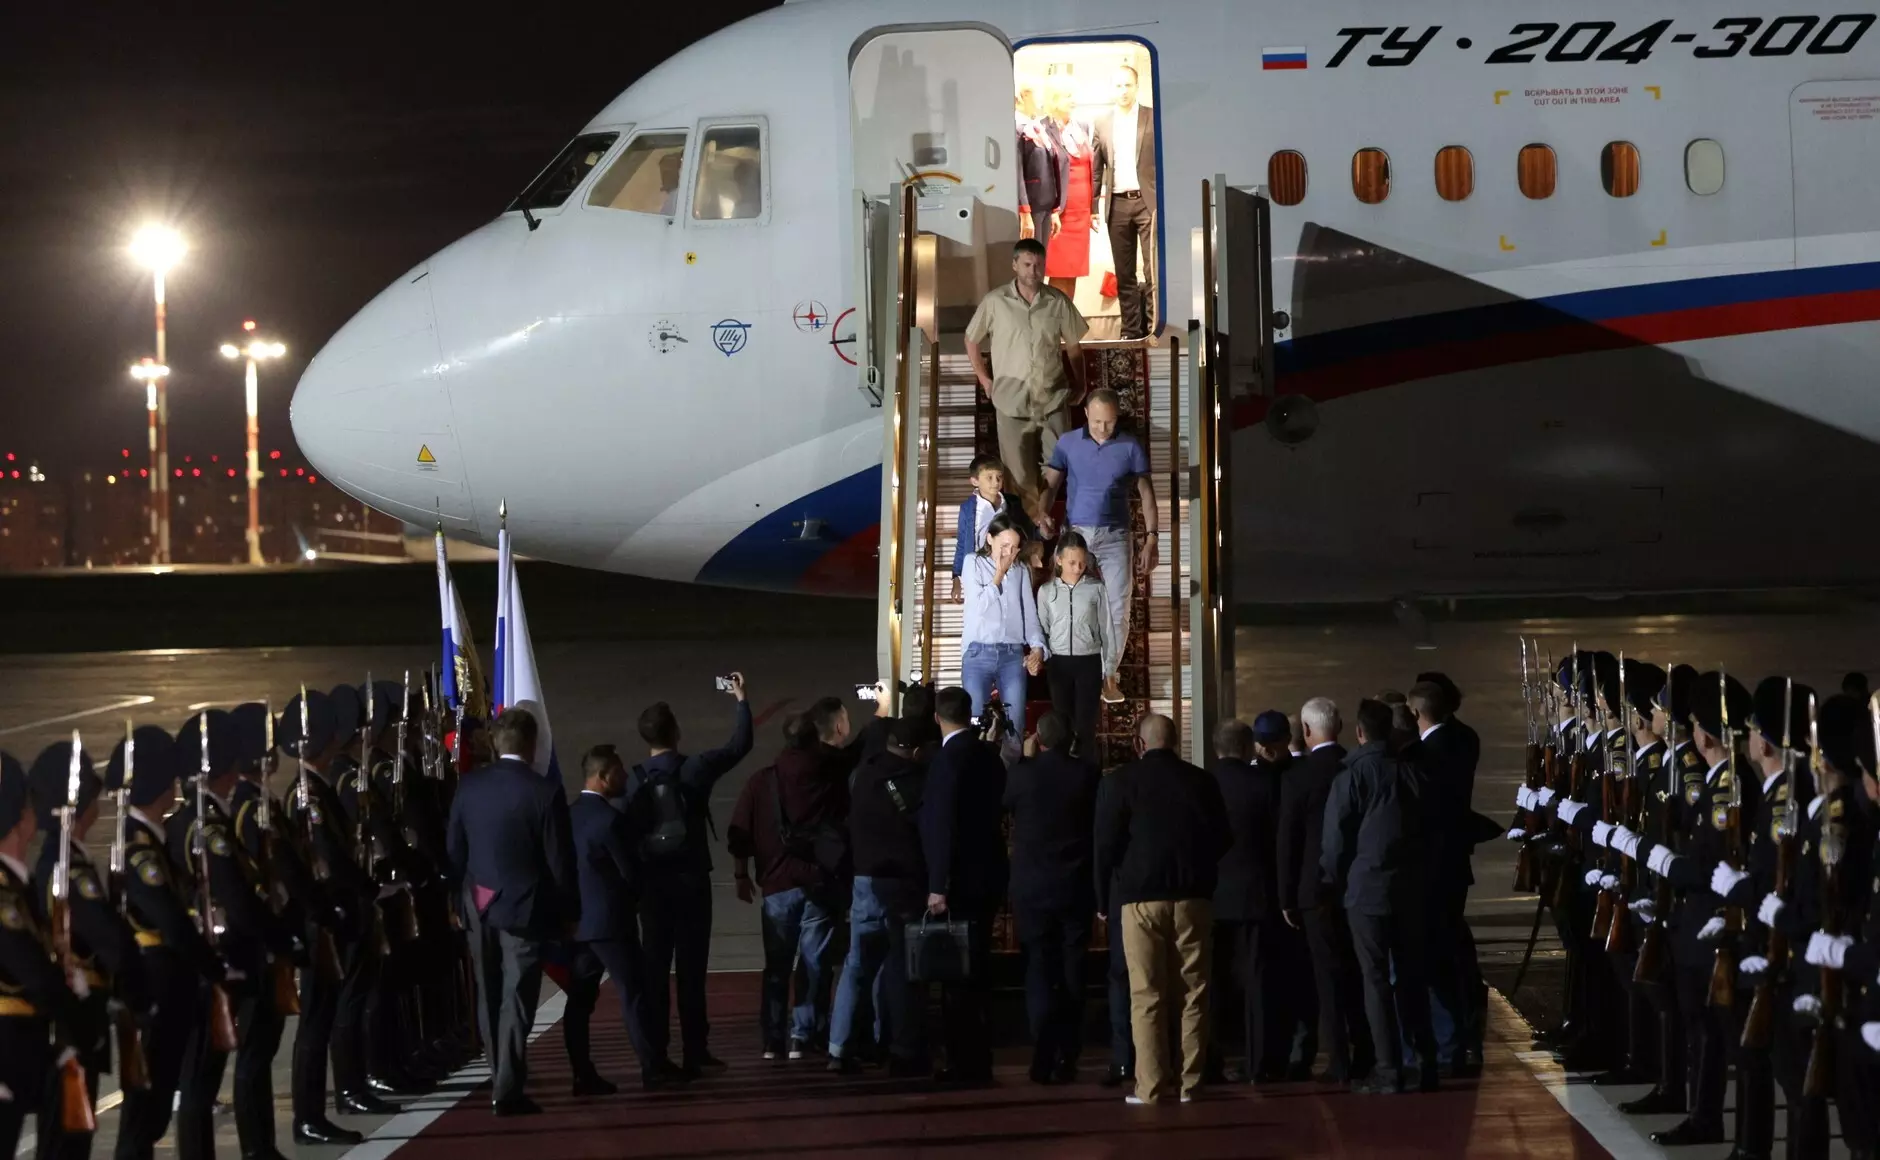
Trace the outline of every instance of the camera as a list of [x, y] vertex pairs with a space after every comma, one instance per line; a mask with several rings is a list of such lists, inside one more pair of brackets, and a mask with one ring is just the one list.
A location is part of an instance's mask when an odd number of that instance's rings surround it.
[[730, 693], [735, 691], [735, 683], [731, 677], [727, 676], [719, 676], [714, 679], [715, 691]]
[[855, 689], [855, 695], [858, 700], [874, 703], [880, 701], [880, 686], [876, 684], [856, 684]]
[[982, 741], [994, 744], [1001, 743], [1011, 732], [1011, 725], [1007, 710], [1001, 701], [994, 699], [986, 703], [977, 721]]

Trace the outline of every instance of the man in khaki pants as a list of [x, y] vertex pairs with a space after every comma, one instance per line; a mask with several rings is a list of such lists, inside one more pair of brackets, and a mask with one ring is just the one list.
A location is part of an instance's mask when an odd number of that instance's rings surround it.
[[1035, 522], [1048, 513], [1041, 511], [1041, 464], [1051, 457], [1059, 437], [1069, 430], [1068, 406], [1081, 401], [1084, 393], [1079, 344], [1089, 327], [1068, 296], [1044, 283], [1045, 249], [1035, 238], [1016, 242], [1013, 258], [1014, 281], [991, 292], [980, 304], [965, 333], [966, 350], [980, 385], [996, 408], [999, 455], [1007, 470], [1010, 489], [1023, 497]]
[[[1214, 777], [1178, 756], [1176, 729], [1169, 717], [1151, 713], [1142, 719], [1138, 735], [1139, 759], [1104, 778], [1096, 814], [1096, 880], [1101, 914], [1120, 924], [1131, 984], [1131, 1020], [1136, 1056], [1136, 1090], [1127, 1099], [1133, 1105], [1192, 1098], [1202, 1083], [1207, 1053], [1212, 904], [1219, 862], [1233, 844], [1223, 799]], [[1181, 1067], [1178, 1087], [1170, 1058], [1170, 1016], [1180, 1008]]]

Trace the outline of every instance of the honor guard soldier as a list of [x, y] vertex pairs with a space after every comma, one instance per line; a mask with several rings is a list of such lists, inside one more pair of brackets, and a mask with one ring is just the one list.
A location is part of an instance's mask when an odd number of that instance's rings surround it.
[[1599, 838], [1609, 837], [1612, 822], [1607, 819], [1608, 725], [1601, 694], [1608, 687], [1616, 700], [1618, 661], [1610, 652], [1581, 653], [1570, 657], [1564, 678], [1571, 698], [1566, 711], [1574, 718], [1570, 796], [1557, 812], [1570, 829], [1569, 844], [1580, 852], [1578, 866], [1555, 900], [1566, 905], [1570, 920], [1563, 945], [1572, 948], [1568, 979], [1576, 994], [1570, 1005], [1574, 1034], [1555, 1048], [1564, 1066], [1576, 1071], [1608, 1070], [1617, 1063], [1624, 1002], [1603, 949], [1608, 930], [1599, 924], [1607, 877], [1617, 882], [1610, 851]]
[[[143, 961], [132, 930], [112, 902], [103, 872], [93, 864], [82, 843], [98, 818], [101, 784], [88, 754], [76, 752], [72, 741], [49, 746], [34, 762], [29, 777], [38, 826], [44, 836], [35, 873], [37, 913], [45, 920], [53, 913], [52, 893], [62, 855], [67, 863], [67, 887], [63, 903], [69, 914], [73, 964], [85, 979], [84, 994], [76, 1000], [86, 1046], [78, 1055], [87, 1079], [87, 1100], [95, 1104], [100, 1074], [112, 1070], [110, 1042], [113, 997], [133, 1012], [148, 1012], [149, 1004]], [[91, 1155], [93, 1134], [65, 1131], [59, 1114], [40, 1114], [38, 1156], [81, 1158]], [[62, 821], [69, 808], [74, 820], [68, 835]]]
[[14, 1155], [26, 1114], [48, 1114], [41, 1094], [62, 1086], [52, 1081], [59, 1056], [54, 1049], [54, 1033], [84, 1024], [68, 980], [54, 956], [53, 939], [36, 914], [35, 889], [26, 863], [27, 847], [37, 830], [26, 771], [13, 756], [0, 752], [0, 1089], [0, 1147], [8, 1157]]
[[[1850, 946], [1844, 936], [1810, 940], [1806, 959], [1825, 969], [1838, 970], [1843, 989], [1844, 1032], [1839, 1041], [1840, 1053], [1835, 1061], [1836, 1097], [1843, 1137], [1854, 1160], [1873, 1160], [1880, 1148], [1880, 1121], [1871, 1097], [1880, 1079], [1880, 942], [1880, 855], [1869, 853], [1874, 863], [1864, 886], [1865, 913], [1850, 913], [1848, 931], [1859, 936]], [[1824, 758], [1838, 771], [1859, 770], [1845, 775], [1851, 783], [1849, 814], [1858, 813], [1870, 830], [1880, 824], [1880, 782], [1876, 782], [1875, 724], [1880, 722], [1880, 701], [1869, 701], [1862, 708], [1861, 720], [1847, 726], [1853, 736], [1843, 736], [1829, 725], [1829, 713], [1824, 705], [1821, 742]], [[1850, 889], [1857, 887], [1850, 873], [1840, 876]]]
[[[340, 727], [357, 727], [357, 694], [350, 697], [350, 716], [342, 721], [329, 697], [314, 690], [287, 703], [276, 738], [280, 753], [296, 763], [296, 789], [288, 795], [288, 820], [297, 834], [305, 834], [311, 869], [324, 885], [323, 903], [336, 912], [339, 977], [318, 969], [301, 972], [300, 1013], [292, 1070], [295, 1142], [302, 1144], [348, 1144], [360, 1142], [361, 1134], [331, 1123], [326, 1106], [328, 1061], [330, 1055], [338, 1111], [356, 1114], [387, 1114], [391, 1106], [374, 1098], [367, 1088], [361, 1038], [368, 960], [377, 950], [367, 945], [374, 935], [369, 915], [376, 889], [359, 865], [331, 771], [344, 742]], [[318, 944], [318, 923], [305, 932], [311, 946]]]
[[1558, 720], [1551, 726], [1557, 751], [1568, 772], [1557, 794], [1548, 796], [1554, 812], [1543, 851], [1553, 872], [1545, 876], [1546, 898], [1566, 960], [1563, 994], [1563, 1018], [1559, 1025], [1536, 1036], [1537, 1049], [1563, 1050], [1582, 1036], [1587, 1025], [1585, 970], [1577, 888], [1584, 866], [1578, 818], [1588, 809], [1584, 801], [1581, 721], [1578, 715], [1579, 690], [1590, 677], [1581, 677], [1582, 655], [1577, 650], [1561, 662], [1553, 677], [1558, 691]]

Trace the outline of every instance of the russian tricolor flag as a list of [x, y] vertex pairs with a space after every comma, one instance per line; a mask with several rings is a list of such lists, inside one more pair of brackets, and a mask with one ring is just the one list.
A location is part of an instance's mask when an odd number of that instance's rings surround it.
[[435, 543], [440, 599], [442, 648], [441, 663], [442, 691], [446, 706], [454, 711], [461, 706], [471, 715], [477, 713], [479, 704], [478, 688], [480, 672], [461, 599], [448, 568], [444, 533], [440, 524], [435, 534]]
[[1305, 47], [1288, 47], [1266, 48], [1262, 51], [1263, 70], [1301, 70], [1307, 68], [1307, 51]]
[[506, 527], [506, 503], [499, 528], [498, 601], [492, 704], [493, 715], [510, 706], [527, 709], [535, 718], [539, 729], [534, 769], [560, 784], [560, 771], [520, 591], [511, 538]]

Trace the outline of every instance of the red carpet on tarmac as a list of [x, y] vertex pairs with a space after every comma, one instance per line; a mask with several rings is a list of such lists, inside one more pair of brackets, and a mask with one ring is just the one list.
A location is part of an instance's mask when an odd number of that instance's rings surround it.
[[1000, 1051], [997, 1088], [937, 1094], [922, 1082], [889, 1079], [876, 1070], [851, 1079], [826, 1073], [821, 1059], [789, 1063], [762, 1061], [758, 1048], [756, 975], [719, 973], [711, 978], [712, 1043], [730, 1070], [677, 1093], [643, 1094], [611, 986], [606, 987], [592, 1026], [597, 1069], [622, 1087], [620, 1096], [575, 1100], [558, 1025], [531, 1046], [529, 1093], [546, 1108], [542, 1116], [499, 1120], [492, 1116], [485, 1084], [396, 1150], [400, 1160], [453, 1160], [493, 1155], [545, 1160], [632, 1157], [710, 1158], [839, 1156], [855, 1160], [976, 1155], [984, 1160], [1024, 1157], [1525, 1157], [1540, 1160], [1608, 1156], [1502, 1042], [1490, 1040], [1484, 1077], [1434, 1094], [1368, 1098], [1308, 1084], [1212, 1090], [1190, 1105], [1129, 1107], [1123, 1093], [1093, 1083], [1106, 1052], [1087, 1052], [1086, 1083], [1040, 1088], [1026, 1078], [1027, 1048]]

